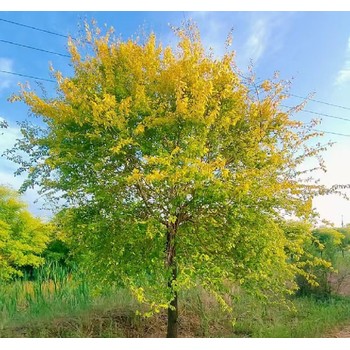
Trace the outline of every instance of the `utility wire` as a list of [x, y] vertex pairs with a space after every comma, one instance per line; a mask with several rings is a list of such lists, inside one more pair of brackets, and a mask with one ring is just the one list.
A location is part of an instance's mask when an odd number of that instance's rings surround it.
[[327, 102], [314, 99], [301, 96], [289, 93], [289, 96], [295, 97], [301, 99], [308, 100], [319, 103], [327, 105], [334, 107], [341, 108], [346, 110], [350, 110], [350, 107], [347, 107], [335, 104], [329, 103]]
[[[19, 26], [46, 33], [48, 34], [57, 36], [65, 38], [69, 38], [69, 36], [59, 33], [48, 30], [25, 24], [13, 21], [0, 18], [0, 21]], [[4, 40], [0, 40], [2, 42], [22, 47], [39, 51], [57, 55], [68, 58], [71, 56], [55, 52], [33, 47], [26, 45], [12, 42]], [[350, 107], [343, 106], [326, 102], [320, 100], [309, 98], [294, 94], [289, 93], [289, 96], [295, 97], [300, 99], [307, 100], [323, 104], [334, 107], [341, 108], [346, 110], [350, 110]], [[326, 117], [338, 119], [348, 121], [350, 121], [350, 119], [339, 117], [329, 115], [321, 113], [311, 111], [303, 109], [304, 112], [311, 113]], [[39, 80], [44, 80], [54, 82], [53, 80], [37, 78]], [[183, 16], [186, 20], [185, 12], [183, 10]], [[8, 72], [7, 73], [11, 74], [20, 75], [19, 74]], [[19, 75], [31, 78], [31, 76]], [[292, 107], [282, 106], [288, 108]], [[5, 73], [4, 71], [1, 72]]]
[[28, 25], [20, 23], [13, 21], [8, 20], [0, 18], [0, 21], [24, 27], [29, 28], [33, 30], [40, 31], [49, 34], [66, 38], [69, 36], [65, 35], [51, 31], [43, 29]]
[[[337, 119], [341, 120], [348, 121], [350, 122], [350, 120], [349, 118], [339, 117], [332, 115], [326, 114], [304, 109], [301, 109], [300, 112], [304, 112], [312, 114], [319, 115], [325, 117]], [[294, 107], [283, 105], [281, 105], [281, 107], [293, 109]]]
[[56, 52], [43, 49], [30, 46], [19, 43], [16, 43], [14, 42], [1, 39], [0, 38], [0, 42], [1, 42], [13, 45], [30, 49], [47, 53], [52, 54], [58, 55], [64, 57], [70, 58], [70, 56], [69, 55]]
[[24, 77], [32, 79], [45, 81], [49, 82], [56, 83], [56, 81], [49, 79], [37, 77], [29, 75], [23, 74], [12, 72], [1, 70], [0, 69], [0, 73], [2, 73], [14, 75], [22, 77]]
[[349, 137], [350, 137], [350, 134], [345, 134], [333, 132], [321, 130], [313, 129], [313, 131], [324, 133], [336, 135], [340, 136]]
[[[14, 75], [22, 77], [49, 82], [54, 83], [56, 83], [56, 81], [49, 79], [37, 77], [29, 75], [12, 72], [1, 70], [0, 69], [0, 73], [2, 73]], [[322, 130], [313, 129], [313, 131], [330, 134], [339, 136], [350, 137], [350, 134], [345, 134], [328, 131]], [[318, 114], [329, 117], [350, 121], [350, 119], [343, 118], [339, 117], [332, 116], [320, 113], [310, 111], [306, 111], [314, 114]], [[281, 107], [292, 108], [288, 106], [287, 106], [283, 106]]]
[[[343, 109], [348, 110], [350, 110], [350, 107], [338, 105], [339, 104], [335, 104], [324, 101], [319, 100], [308, 97], [297, 95], [298, 94], [287, 93], [289, 97], [290, 96], [294, 97], [307, 101], [311, 101], [322, 104], [326, 105]], [[245, 76], [240, 73], [236, 71], [234, 72], [241, 77], [246, 80], [249, 80], [250, 78]], [[264, 81], [264, 79], [260, 79], [255, 83], [259, 84]]]

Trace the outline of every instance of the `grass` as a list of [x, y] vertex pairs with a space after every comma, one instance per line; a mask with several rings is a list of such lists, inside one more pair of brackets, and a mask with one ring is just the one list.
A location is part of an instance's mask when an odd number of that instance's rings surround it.
[[[126, 290], [114, 288], [105, 289], [103, 294], [93, 296], [92, 289], [85, 281], [76, 274], [71, 274], [60, 266], [47, 266], [39, 270], [33, 281], [26, 279], [0, 285], [0, 337], [164, 337], [166, 333], [166, 311], [149, 318], [144, 318], [135, 315], [139, 305]], [[276, 338], [289, 337], [320, 337], [326, 335], [332, 328], [350, 322], [350, 297], [338, 295], [321, 300], [309, 297], [299, 297], [294, 299], [295, 310], [272, 305], [263, 306], [259, 301], [240, 292], [240, 296], [234, 304], [234, 314], [230, 315], [222, 311], [215, 299], [199, 288], [180, 293], [179, 337], [272, 337]], [[346, 265], [341, 262], [339, 270], [342, 274], [347, 274]], [[236, 323], [232, 327], [233, 317]]]
[[350, 323], [350, 298], [342, 297], [333, 297], [322, 301], [314, 298], [306, 297], [301, 297], [294, 300], [296, 311], [291, 311], [275, 308], [268, 308], [267, 312], [254, 317], [250, 319], [244, 318], [237, 323], [236, 328], [248, 333], [252, 337], [275, 338], [293, 338], [316, 337], [323, 337], [337, 325], [341, 325], [345, 323]]
[[212, 298], [202, 292], [202, 303], [195, 302], [193, 295], [188, 297], [187, 302], [191, 309], [189, 313], [193, 318], [196, 314], [199, 319], [197, 330], [197, 336], [208, 337], [242, 337], [265, 338], [289, 338], [322, 337], [327, 335], [336, 326], [341, 326], [345, 324], [350, 324], [350, 297], [340, 296], [333, 296], [322, 300], [314, 297], [298, 297], [292, 299], [295, 309], [290, 309], [276, 305], [263, 305], [258, 300], [243, 294], [241, 296], [234, 305], [234, 316], [236, 320], [233, 328], [232, 325], [232, 317], [222, 312], [219, 307]]
[[42, 268], [36, 272], [35, 279], [32, 281], [26, 278], [11, 283], [3, 284], [0, 289], [0, 330], [9, 325], [26, 322], [33, 319], [48, 319], [53, 313], [59, 317], [80, 309], [86, 307], [90, 304], [90, 295], [88, 285], [82, 280], [73, 280], [67, 270], [59, 266], [54, 266], [50, 265]]

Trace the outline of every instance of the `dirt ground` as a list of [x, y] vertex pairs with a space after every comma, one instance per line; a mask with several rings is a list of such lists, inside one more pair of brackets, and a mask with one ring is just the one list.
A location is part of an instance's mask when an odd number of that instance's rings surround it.
[[333, 330], [324, 336], [327, 338], [350, 338], [350, 325], [348, 325], [342, 328], [338, 328]]
[[[348, 274], [341, 276], [335, 274], [335, 275], [331, 276], [330, 280], [332, 284], [333, 288], [333, 289], [337, 294], [346, 296], [350, 296], [350, 273], [348, 276]], [[338, 327], [332, 330], [328, 333], [324, 337], [331, 338], [350, 338], [350, 324], [339, 327]]]

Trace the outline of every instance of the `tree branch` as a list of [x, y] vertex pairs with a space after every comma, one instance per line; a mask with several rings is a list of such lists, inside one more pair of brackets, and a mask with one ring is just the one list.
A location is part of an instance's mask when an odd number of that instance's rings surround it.
[[154, 212], [153, 208], [149, 205], [147, 197], [143, 190], [141, 185], [140, 183], [136, 183], [136, 188], [138, 191], [138, 192], [142, 199], [149, 214], [158, 220], [164, 225], [167, 226], [167, 222], [160, 217], [160, 215], [158, 215]]

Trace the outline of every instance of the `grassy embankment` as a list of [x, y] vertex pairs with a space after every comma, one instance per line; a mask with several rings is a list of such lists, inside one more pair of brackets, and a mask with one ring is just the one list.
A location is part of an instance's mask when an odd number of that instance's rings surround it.
[[[150, 318], [144, 318], [134, 315], [139, 306], [127, 291], [110, 288], [97, 296], [92, 296], [91, 289], [87, 283], [71, 276], [61, 267], [40, 270], [34, 281], [19, 281], [0, 285], [0, 337], [163, 337], [166, 333], [166, 313], [158, 314]], [[223, 313], [214, 299], [199, 288], [185, 292], [180, 297], [180, 323], [179, 336], [184, 337], [320, 337], [336, 326], [350, 323], [350, 297], [337, 295], [322, 300], [309, 297], [299, 297], [294, 299], [296, 310], [290, 310], [277, 306], [264, 306], [256, 300], [241, 293], [234, 307], [235, 324], [232, 328], [232, 316]], [[350, 265], [343, 259], [339, 258], [339, 276], [346, 275]]]

